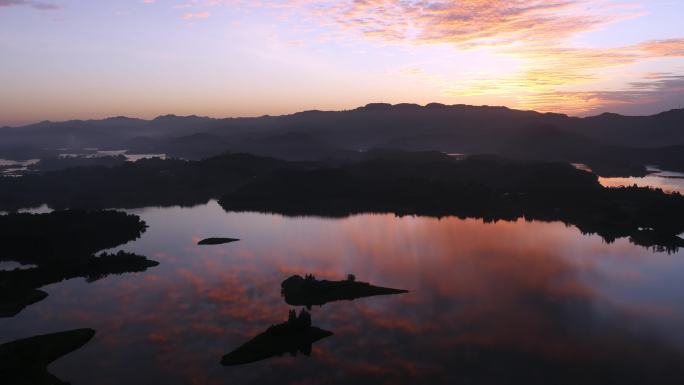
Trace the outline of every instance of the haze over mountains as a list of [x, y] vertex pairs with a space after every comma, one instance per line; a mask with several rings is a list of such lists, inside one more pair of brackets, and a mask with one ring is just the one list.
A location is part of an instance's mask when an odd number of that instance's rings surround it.
[[120, 117], [97, 120], [57, 122], [43, 122], [26, 126], [1, 128], [0, 159], [25, 159], [52, 156], [56, 149], [98, 148], [102, 150], [127, 150], [131, 153], [160, 153], [187, 159], [201, 159], [224, 152], [245, 152], [291, 160], [356, 159], [361, 152], [376, 148], [388, 148], [414, 151], [433, 150], [448, 153], [490, 153], [516, 158], [587, 163], [604, 174], [637, 175], [645, 172], [644, 166], [653, 164], [669, 169], [684, 170], [684, 109], [673, 110], [650, 116], [626, 116], [610, 114], [581, 118], [560, 114], [515, 110], [503, 107], [431, 104], [424, 106], [409, 104], [394, 105], [377, 103], [347, 111], [306, 111], [290, 115], [218, 119], [194, 116], [184, 117], [169, 115], [149, 120]]

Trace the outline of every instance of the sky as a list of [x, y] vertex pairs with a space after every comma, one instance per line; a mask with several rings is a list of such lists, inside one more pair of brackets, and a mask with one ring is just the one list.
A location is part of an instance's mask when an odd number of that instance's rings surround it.
[[0, 0], [0, 125], [19, 125], [45, 120], [93, 119], [115, 116], [150, 118], [166, 114], [211, 116], [216, 117], [274, 115], [314, 109], [329, 110], [350, 109], [373, 102], [496, 105], [585, 116], [608, 112], [642, 116], [684, 106], [684, 0], [544, 0], [473, 0], [467, 1], [411, 0]]

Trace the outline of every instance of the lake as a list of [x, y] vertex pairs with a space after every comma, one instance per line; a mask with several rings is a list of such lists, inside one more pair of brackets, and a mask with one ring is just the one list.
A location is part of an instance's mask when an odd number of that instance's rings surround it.
[[[143, 273], [113, 276], [88, 284], [82, 278], [48, 286], [49, 297], [9, 319], [0, 319], [0, 343], [47, 332], [86, 327], [98, 330], [93, 341], [49, 366], [53, 375], [77, 385], [131, 383], [198, 384], [433, 383], [515, 383], [515, 379], [539, 378], [538, 383], [559, 383], [578, 368], [594, 374], [616, 366], [626, 376], [643, 365], [659, 374], [658, 364], [670, 369], [684, 351], [684, 252], [659, 254], [621, 239], [611, 244], [562, 224], [523, 221], [487, 223], [474, 219], [415, 217], [367, 214], [337, 219], [226, 212], [214, 201], [194, 208], [152, 208], [129, 210], [146, 220], [150, 229], [138, 240], [116, 248], [145, 255], [162, 264]], [[272, 325], [286, 320], [290, 308], [280, 295], [280, 283], [289, 276], [310, 274], [327, 279], [343, 279], [350, 273], [371, 284], [410, 290], [405, 294], [329, 303], [311, 310], [313, 324], [335, 334], [314, 344], [311, 356], [283, 356], [241, 366], [221, 367], [221, 357]], [[216, 246], [196, 246], [200, 239], [213, 236], [241, 238], [239, 242]]]
[[664, 171], [653, 167], [649, 167], [648, 170], [650, 174], [644, 177], [599, 177], [599, 182], [606, 187], [612, 187], [631, 186], [636, 185], [640, 187], [651, 187], [660, 188], [664, 191], [672, 193], [673, 191], [684, 195], [684, 173], [669, 171]]
[[[633, 186], [659, 188], [666, 192], [670, 193], [677, 192], [684, 195], [684, 173], [669, 171], [665, 171], [653, 166], [649, 166], [646, 170], [650, 173], [643, 177], [599, 177], [598, 179], [600, 184], [605, 187], [626, 187]], [[575, 168], [592, 173], [592, 169], [585, 164], [579, 163], [571, 163]]]

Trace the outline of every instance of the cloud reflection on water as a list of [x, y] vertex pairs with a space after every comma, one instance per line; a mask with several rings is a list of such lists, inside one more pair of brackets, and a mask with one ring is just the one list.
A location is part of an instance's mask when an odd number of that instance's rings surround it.
[[[452, 218], [396, 217], [392, 215], [362, 215], [340, 220], [313, 218], [285, 218], [274, 215], [223, 212], [215, 203], [190, 209], [171, 208], [137, 210], [151, 227], [143, 238], [122, 248], [154, 257], [162, 263], [155, 271], [107, 279], [87, 286], [79, 280], [48, 287], [49, 299], [4, 324], [0, 338], [35, 330], [87, 326], [99, 330], [92, 345], [55, 364], [52, 372], [77, 384], [154, 382], [208, 384], [239, 383], [448, 383], [468, 380], [474, 383], [490, 383], [527, 374], [533, 367], [541, 380], [554, 373], [567, 379], [565, 371], [613, 368], [640, 362], [657, 374], [666, 373], [670, 360], [682, 359], [675, 327], [684, 319], [679, 295], [684, 291], [668, 273], [684, 271], [681, 255], [652, 254], [623, 240], [608, 246], [597, 236], [581, 236], [576, 229], [557, 223], [500, 222], [490, 223]], [[342, 279], [348, 272], [374, 284], [411, 290], [409, 294], [330, 303], [312, 310], [314, 323], [336, 335], [315, 345], [311, 358], [284, 357], [235, 368], [224, 368], [217, 364], [221, 356], [271, 325], [284, 321], [289, 308], [280, 296], [280, 282], [292, 274], [313, 273], [322, 278]], [[206, 248], [194, 246], [194, 240], [211, 233], [244, 239], [238, 243]], [[638, 372], [625, 378], [637, 381]]]

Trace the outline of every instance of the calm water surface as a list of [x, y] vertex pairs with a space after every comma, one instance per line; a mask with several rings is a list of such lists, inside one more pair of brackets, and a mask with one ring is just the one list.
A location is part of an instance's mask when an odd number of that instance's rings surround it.
[[[453, 218], [399, 217], [392, 215], [361, 215], [343, 219], [295, 218], [253, 213], [227, 213], [214, 202], [193, 208], [154, 208], [135, 210], [150, 226], [142, 238], [119, 248], [157, 259], [162, 265], [142, 273], [109, 277], [90, 284], [80, 279], [48, 286], [49, 297], [11, 319], [0, 320], [0, 342], [43, 333], [85, 327], [98, 330], [93, 341], [49, 367], [55, 375], [74, 384], [162, 384], [409, 383], [467, 383], [475, 368], [462, 366], [474, 361], [506, 368], [511, 357], [523, 357], [533, 363], [550, 362], [561, 366], [588, 357], [602, 363], [629, 350], [648, 357], [678, 354], [684, 350], [684, 254], [655, 253], [622, 240], [607, 245], [599, 236], [584, 236], [576, 229], [562, 224], [518, 221], [490, 223]], [[222, 356], [273, 324], [285, 321], [289, 309], [280, 296], [280, 282], [292, 274], [307, 274], [341, 280], [349, 273], [374, 284], [411, 290], [408, 294], [330, 303], [312, 310], [313, 324], [336, 334], [315, 344], [311, 357], [279, 357], [243, 366], [223, 367], [219, 363]], [[220, 246], [198, 247], [195, 242], [210, 235], [242, 238], [240, 242]], [[495, 360], [482, 352], [496, 352]]]
[[606, 187], [616, 187], [636, 185], [640, 187], [651, 187], [660, 188], [667, 192], [679, 192], [680, 194], [684, 194], [684, 173], [668, 171], [663, 171], [656, 168], [650, 167], [649, 170], [652, 173], [644, 177], [612, 177], [608, 178], [604, 177], [599, 177], [599, 182]]

